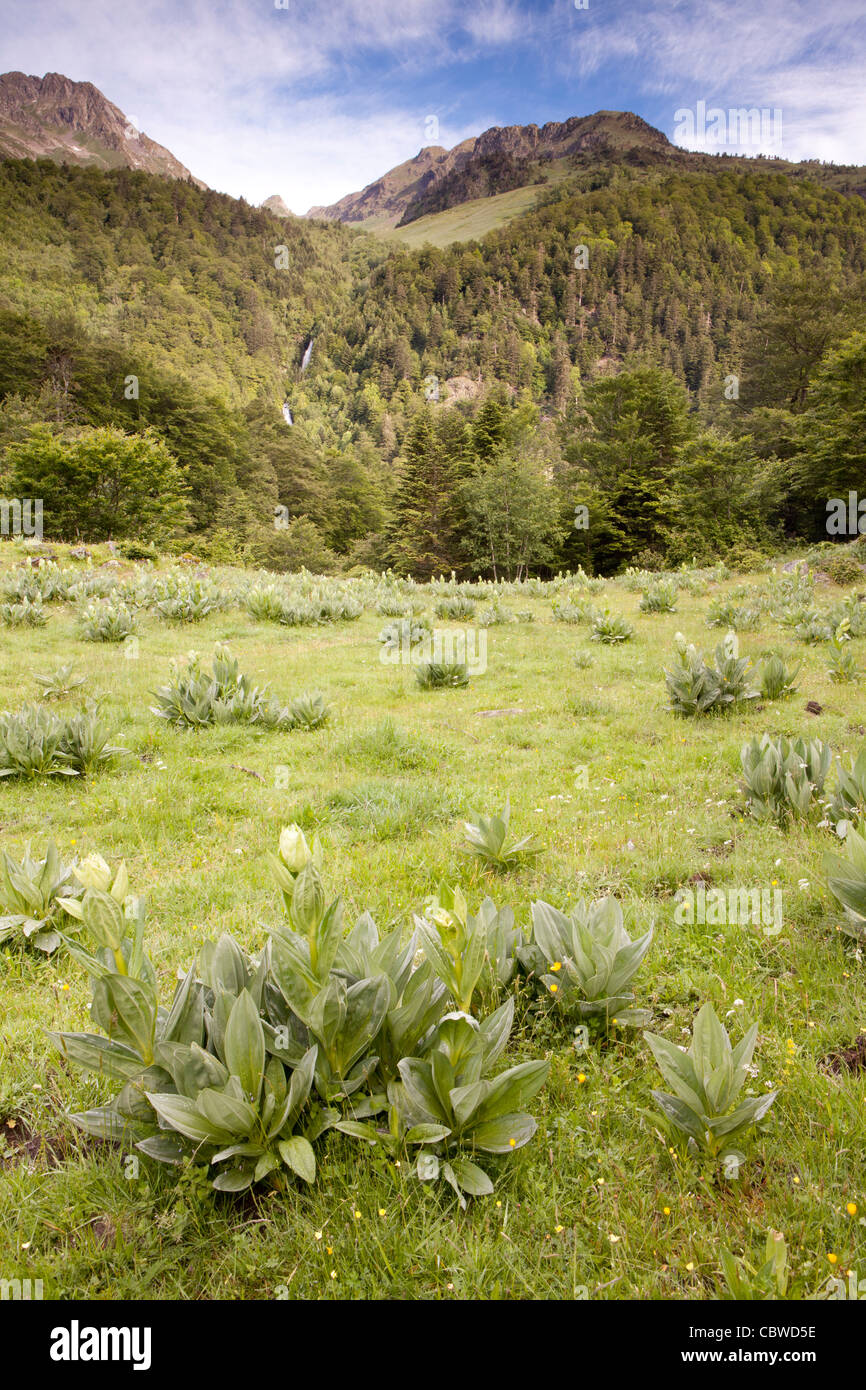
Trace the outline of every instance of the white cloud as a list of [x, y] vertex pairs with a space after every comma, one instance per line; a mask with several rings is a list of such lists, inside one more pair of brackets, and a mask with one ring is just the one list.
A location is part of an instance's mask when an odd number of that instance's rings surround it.
[[675, 111], [704, 100], [708, 107], [781, 109], [783, 116], [782, 153], [791, 158], [821, 158], [844, 162], [866, 163], [866, 121], [864, 117], [864, 72], [866, 68], [866, 38], [862, 0], [835, 0], [832, 6], [818, 8], [812, 0], [762, 0], [749, 6], [732, 6], [728, 0], [670, 0], [666, 3], [628, 6], [614, 4], [586, 12], [594, 16], [592, 26], [564, 22], [560, 12], [557, 53], [562, 72], [576, 70], [584, 78], [624, 69], [637, 92], [670, 99], [670, 116], [663, 126], [672, 134]]
[[[423, 122], [431, 111], [439, 117], [438, 143], [449, 146], [491, 124], [510, 124], [517, 118], [501, 96], [499, 111], [482, 113], [473, 83], [456, 81], [471, 63], [509, 61], [498, 87], [522, 102], [534, 90], [542, 106], [576, 93], [571, 114], [585, 114], [587, 83], [597, 95], [607, 82], [643, 115], [651, 105], [656, 121], [672, 134], [676, 108], [696, 105], [781, 107], [786, 155], [866, 162], [862, 74], [866, 65], [861, 0], [835, 0], [832, 8], [817, 10], [813, 0], [754, 0], [749, 8], [720, 0], [590, 0], [590, 8], [577, 11], [572, 0], [293, 0], [279, 11], [272, 0], [140, 0], [31, 0], [4, 15], [4, 65], [39, 74], [52, 70], [93, 83], [210, 185], [256, 202], [278, 191], [295, 211], [331, 202], [369, 182], [431, 142]], [[440, 109], [419, 105], [430, 100], [430, 74], [442, 76]]]

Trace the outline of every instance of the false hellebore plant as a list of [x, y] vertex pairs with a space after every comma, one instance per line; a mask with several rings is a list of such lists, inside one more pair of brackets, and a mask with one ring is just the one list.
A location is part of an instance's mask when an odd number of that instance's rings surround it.
[[[165, 1011], [158, 1003], [155, 972], [143, 951], [144, 914], [140, 902], [129, 896], [126, 869], [122, 864], [113, 881], [109, 867], [96, 856], [78, 871], [86, 890], [81, 901], [63, 899], [63, 906], [86, 930], [94, 949], [64, 936], [70, 954], [89, 971], [92, 982], [91, 1016], [104, 1034], [68, 1033], [51, 1035], [67, 1059], [121, 1084], [111, 1103], [72, 1117], [88, 1133], [136, 1146], [152, 1158], [172, 1164], [191, 1160], [209, 1165], [216, 1189], [236, 1193], [262, 1180], [281, 1190], [294, 1176], [311, 1183], [317, 1172], [312, 1144], [326, 1129], [355, 1127], [388, 1109], [396, 1116], [410, 1113], [402, 1097], [407, 1075], [435, 1073], [448, 1101], [438, 1100], [434, 1120], [425, 1119], [426, 1177], [441, 1152], [443, 1176], [463, 1194], [490, 1191], [489, 1181], [465, 1155], [476, 1147], [505, 1153], [527, 1141], [535, 1126], [528, 1116], [512, 1113], [543, 1084], [547, 1064], [529, 1064], [491, 1080], [482, 1077], [505, 1047], [513, 1013], [499, 1010], [482, 1024], [467, 1020], [473, 1038], [454, 1033], [450, 994], [428, 960], [417, 966], [418, 931], [403, 943], [397, 930], [383, 937], [367, 912], [344, 937], [340, 899], [327, 904], [320, 872], [322, 851], [293, 826], [283, 831], [272, 865], [285, 902], [289, 923], [275, 928], [259, 957], [251, 961], [228, 934], [204, 946]], [[394, 1143], [416, 1143], [407, 1133], [417, 1124], [391, 1120]], [[510, 1131], [497, 1148], [494, 1121], [500, 1121]]]
[[438, 895], [427, 901], [424, 918], [415, 917], [415, 924], [425, 957], [462, 1012], [471, 1011], [476, 988], [483, 990], [485, 983], [495, 995], [511, 980], [515, 968], [517, 948], [525, 943], [523, 933], [514, 926], [514, 914], [510, 907], [498, 908], [491, 898], [485, 898], [474, 916], [470, 912], [460, 888], [452, 889], [444, 882], [439, 885]]
[[60, 945], [61, 940], [56, 921], [62, 916], [61, 898], [65, 895], [74, 897], [84, 891], [72, 881], [77, 872], [76, 862], [62, 863], [54, 841], [49, 841], [44, 860], [32, 859], [28, 843], [21, 863], [17, 864], [4, 852], [0, 868], [0, 944], [21, 937], [23, 943], [50, 954]]
[[692, 1042], [687, 1052], [663, 1036], [644, 1032], [662, 1075], [675, 1094], [654, 1090], [652, 1094], [673, 1133], [688, 1140], [688, 1148], [734, 1165], [734, 1172], [746, 1156], [734, 1146], [734, 1141], [768, 1112], [779, 1092], [774, 1091], [744, 1100], [732, 1110], [748, 1075], [758, 1032], [757, 1022], [751, 1026], [736, 1047], [732, 1048], [728, 1033], [708, 1002], [700, 1010], [695, 1019]]
[[543, 901], [532, 903], [533, 942], [517, 950], [520, 960], [559, 1007], [583, 1020], [598, 1022], [605, 1030], [610, 1023], [639, 1026], [651, 1021], [651, 1010], [633, 1007], [635, 996], [627, 987], [651, 944], [653, 929], [633, 941], [624, 927], [621, 907], [615, 898], [608, 897], [589, 904], [578, 901], [569, 917]]

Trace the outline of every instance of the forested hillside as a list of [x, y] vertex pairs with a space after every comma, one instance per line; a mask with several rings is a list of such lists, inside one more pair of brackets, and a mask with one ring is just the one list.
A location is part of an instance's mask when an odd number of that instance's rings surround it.
[[[823, 538], [826, 497], [866, 488], [862, 422], [866, 355], [866, 203], [859, 197], [761, 165], [657, 171], [603, 159], [548, 192], [541, 206], [476, 242], [409, 251], [337, 224], [282, 218], [213, 192], [127, 170], [104, 172], [13, 160], [0, 165], [0, 441], [5, 494], [51, 497], [70, 487], [70, 459], [87, 431], [99, 430], [106, 475], [96, 486], [119, 486], [127, 436], [145, 433], [167, 506], [162, 536], [215, 556], [244, 553], [279, 566], [391, 565], [412, 573], [547, 570], [578, 563], [608, 571], [634, 561], [717, 553], [720, 544], [760, 546], [782, 533]], [[174, 462], [171, 488], [158, 450], [167, 448]], [[578, 505], [589, 508], [588, 527], [573, 524]]]

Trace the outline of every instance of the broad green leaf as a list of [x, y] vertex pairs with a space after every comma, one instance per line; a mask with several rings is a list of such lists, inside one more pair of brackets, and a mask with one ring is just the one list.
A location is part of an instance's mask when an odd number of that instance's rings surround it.
[[418, 1124], [409, 1129], [405, 1136], [406, 1144], [427, 1143], [436, 1143], [447, 1137], [452, 1132], [446, 1126], [434, 1124]]
[[137, 1076], [143, 1069], [142, 1057], [124, 1044], [94, 1034], [74, 1033], [58, 1033], [49, 1031], [48, 1035], [67, 1059], [86, 1070], [124, 1080]]
[[351, 1120], [344, 1120], [339, 1122], [333, 1127], [343, 1133], [375, 1144], [380, 1141], [380, 1135], [373, 1124]]
[[765, 1095], [747, 1099], [729, 1116], [719, 1120], [711, 1121], [709, 1127], [716, 1136], [722, 1136], [732, 1134], [742, 1127], [757, 1123], [769, 1110], [778, 1094], [778, 1091], [771, 1091]]
[[260, 1094], [265, 1062], [265, 1042], [263, 1029], [255, 1003], [245, 988], [234, 1003], [226, 1026], [223, 1053], [229, 1072], [238, 1078], [245, 1093], [256, 1103]]
[[139, 1141], [135, 1146], [149, 1157], [159, 1162], [178, 1165], [182, 1164], [186, 1156], [186, 1152], [179, 1136], [171, 1133], [165, 1133], [146, 1137]]
[[226, 1092], [211, 1088], [202, 1091], [194, 1103], [197, 1111], [216, 1128], [237, 1137], [252, 1135], [257, 1127], [257, 1113], [248, 1100], [236, 1098]]
[[234, 1157], [259, 1157], [263, 1152], [263, 1147], [260, 1143], [250, 1142], [244, 1142], [231, 1145], [214, 1154], [210, 1161], [211, 1166]]
[[693, 1041], [690, 1051], [697, 1073], [705, 1083], [726, 1056], [731, 1054], [731, 1048], [727, 1033], [717, 1016], [711, 1004], [705, 1003], [699, 1011], [693, 1026]]
[[108, 1030], [114, 1038], [118, 1035], [139, 1053], [147, 1064], [152, 1060], [156, 1018], [155, 997], [151, 987], [128, 976], [109, 974], [101, 983], [105, 990], [112, 1017]]
[[531, 910], [534, 938], [548, 964], [563, 960], [563, 956], [567, 954], [566, 945], [570, 935], [570, 923], [567, 917], [549, 904], [543, 901], [536, 901], [531, 904]]
[[72, 1122], [83, 1131], [97, 1138], [113, 1142], [120, 1142], [134, 1132], [134, 1124], [111, 1107], [105, 1106], [71, 1115]]
[[661, 1035], [645, 1032], [644, 1037], [650, 1047], [656, 1062], [666, 1083], [673, 1089], [677, 1096], [697, 1113], [702, 1113], [706, 1107], [702, 1084], [698, 1078], [692, 1059], [674, 1043]]
[[203, 1116], [187, 1097], [147, 1092], [148, 1099], [159, 1117], [166, 1125], [198, 1143], [211, 1143], [224, 1144], [234, 1137], [231, 1132], [220, 1128]]
[[212, 1181], [212, 1187], [216, 1190], [233, 1193], [244, 1191], [252, 1185], [253, 1179], [253, 1169], [234, 1168], [221, 1173]]
[[511, 995], [507, 1000], [485, 1019], [480, 1023], [480, 1031], [483, 1041], [485, 1068], [491, 1068], [506, 1046], [513, 1024], [515, 1001]]
[[476, 1118], [478, 1122], [496, 1118], [502, 1114], [521, 1109], [544, 1085], [550, 1070], [550, 1062], [545, 1059], [521, 1064], [502, 1073], [491, 1082], [487, 1097], [479, 1107]]
[[492, 1181], [480, 1167], [463, 1156], [458, 1156], [450, 1159], [450, 1165], [461, 1191], [473, 1196], [486, 1196], [492, 1194], [494, 1190]]
[[651, 944], [654, 931], [651, 927], [645, 935], [620, 949], [617, 954], [607, 982], [608, 994], [615, 995], [627, 985], [638, 968]]
[[162, 1033], [162, 1040], [186, 1043], [201, 1043], [203, 1035], [203, 1003], [201, 990], [196, 980], [196, 966], [194, 962], [182, 981], [177, 986]]
[[314, 1152], [311, 1145], [307, 1139], [299, 1135], [295, 1135], [279, 1141], [278, 1148], [281, 1156], [286, 1165], [304, 1181], [310, 1185], [315, 1181], [316, 1166]]
[[651, 1094], [667, 1118], [680, 1130], [696, 1140], [699, 1145], [703, 1146], [705, 1141], [705, 1127], [701, 1116], [697, 1114], [683, 1101], [678, 1098], [654, 1089]]
[[88, 929], [98, 944], [114, 951], [118, 951], [125, 934], [124, 920], [120, 905], [112, 896], [97, 889], [88, 889], [83, 900], [83, 918]]
[[483, 1122], [467, 1130], [464, 1137], [464, 1142], [471, 1142], [474, 1146], [486, 1152], [499, 1153], [509, 1153], [523, 1146], [532, 1138], [537, 1128], [536, 1121], [528, 1114], [521, 1112], [514, 1112]]
[[487, 1097], [491, 1089], [492, 1082], [478, 1080], [463, 1086], [452, 1089], [449, 1096], [449, 1103], [453, 1112], [456, 1130], [463, 1128], [470, 1120], [476, 1110]]
[[259, 1158], [254, 1171], [254, 1182], [262, 1181], [270, 1172], [279, 1167], [279, 1158], [271, 1152], [266, 1152]]

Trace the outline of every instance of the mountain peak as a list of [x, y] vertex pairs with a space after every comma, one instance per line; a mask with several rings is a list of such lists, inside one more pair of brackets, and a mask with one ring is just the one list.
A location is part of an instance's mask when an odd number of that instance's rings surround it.
[[274, 194], [265, 199], [260, 206], [278, 217], [286, 218], [294, 215], [291, 211], [280, 194]]
[[60, 163], [93, 164], [102, 168], [127, 167], [182, 180], [194, 178], [188, 169], [167, 150], [145, 134], [91, 82], [76, 82], [60, 73], [48, 72], [41, 78], [19, 72], [0, 74], [0, 158], [48, 158]]
[[439, 146], [429, 146], [356, 193], [349, 194], [329, 207], [312, 207], [305, 216], [352, 222], [376, 221], [379, 225], [402, 225], [424, 214], [538, 180], [540, 168], [555, 161], [610, 149], [619, 153], [637, 149], [663, 157], [674, 151], [666, 136], [634, 113], [603, 110], [590, 115], [539, 125], [492, 127], [476, 137], [470, 137], [449, 150]]

